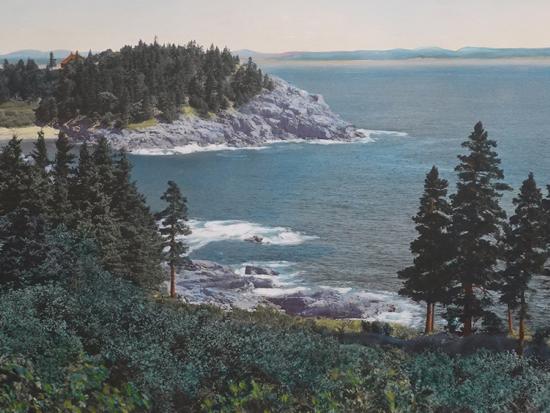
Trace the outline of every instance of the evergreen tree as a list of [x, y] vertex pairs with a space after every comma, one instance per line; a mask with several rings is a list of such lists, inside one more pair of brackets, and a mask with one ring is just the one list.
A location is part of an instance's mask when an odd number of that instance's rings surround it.
[[459, 156], [460, 163], [455, 169], [458, 173], [457, 192], [452, 197], [452, 230], [456, 245], [453, 269], [454, 281], [457, 287], [453, 295], [453, 303], [462, 308], [461, 319], [463, 323], [463, 332], [465, 336], [472, 334], [474, 320], [485, 315], [487, 306], [492, 302], [488, 292], [495, 282], [497, 274], [496, 264], [499, 257], [499, 249], [497, 242], [501, 235], [506, 214], [499, 204], [500, 190], [509, 188], [500, 182], [504, 178], [503, 171], [499, 168], [500, 160], [494, 149], [497, 143], [489, 138], [480, 121], [475, 125], [474, 130], [462, 146], [468, 149], [468, 154]]
[[26, 194], [28, 182], [29, 168], [28, 164], [24, 161], [21, 146], [21, 140], [14, 136], [3, 149], [0, 155], [0, 215], [6, 215], [20, 206], [22, 201]]
[[452, 256], [452, 239], [449, 232], [451, 221], [451, 208], [446, 199], [448, 184], [446, 180], [440, 178], [438, 170], [434, 165], [426, 176], [423, 195], [420, 199], [420, 207], [417, 215], [413, 217], [419, 237], [411, 243], [410, 248], [414, 256], [414, 264], [398, 273], [399, 278], [404, 279], [404, 284], [399, 293], [416, 301], [425, 301], [427, 306], [425, 329], [426, 335], [434, 330], [434, 309], [437, 302], [443, 303], [447, 302], [447, 288], [450, 277], [448, 263]]
[[169, 180], [167, 189], [160, 198], [168, 204], [164, 210], [158, 213], [157, 217], [160, 221], [160, 232], [163, 238], [163, 245], [165, 252], [164, 256], [170, 268], [170, 297], [176, 297], [175, 283], [176, 269], [184, 262], [183, 255], [187, 250], [187, 246], [178, 238], [191, 234], [190, 229], [186, 223], [188, 219], [187, 214], [187, 200], [183, 197], [179, 188], [175, 182]]
[[126, 277], [131, 279], [138, 284], [147, 287], [157, 287], [163, 279], [160, 266], [162, 258], [162, 240], [159, 236], [155, 219], [146, 203], [144, 196], [140, 194], [135, 183], [131, 181], [131, 165], [125, 152], [121, 152], [114, 169], [114, 190], [112, 202], [113, 215], [119, 220], [121, 228], [121, 236], [125, 246], [122, 255], [122, 259], [126, 267]]
[[505, 253], [506, 267], [502, 272], [503, 282], [501, 288], [502, 292], [501, 301], [511, 309], [519, 309], [519, 348], [522, 353], [525, 336], [525, 321], [528, 317], [528, 307], [526, 296], [532, 276], [542, 273], [547, 256], [545, 237], [545, 219], [542, 204], [542, 194], [535, 181], [534, 177], [531, 172], [528, 177], [523, 183], [518, 195], [513, 201], [515, 207], [515, 214], [510, 217], [510, 223], [505, 240]]
[[35, 282], [35, 278], [41, 277], [39, 266], [47, 259], [48, 255], [45, 240], [46, 231], [45, 222], [40, 215], [35, 215], [25, 208], [19, 207], [12, 211], [0, 221], [0, 286], [17, 287]]
[[52, 192], [52, 203], [51, 207], [52, 215], [52, 222], [54, 226], [62, 224], [69, 225], [73, 214], [72, 206], [69, 199], [69, 180], [71, 176], [72, 164], [74, 156], [71, 152], [73, 148], [64, 132], [60, 132], [56, 144], [56, 154], [52, 171], [53, 185]]
[[25, 202], [22, 202], [22, 206], [28, 208], [30, 212], [36, 215], [41, 214], [46, 219], [51, 214], [52, 196], [52, 188], [49, 170], [51, 163], [49, 159], [43, 130], [39, 131], [37, 140], [34, 144], [34, 148], [30, 155], [33, 160], [33, 164], [29, 173], [27, 194], [25, 198]]

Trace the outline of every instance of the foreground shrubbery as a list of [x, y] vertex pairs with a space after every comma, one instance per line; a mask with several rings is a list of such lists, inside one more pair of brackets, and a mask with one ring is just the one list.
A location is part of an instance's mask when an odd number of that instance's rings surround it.
[[[4, 389], [0, 404], [1, 411], [25, 411], [22, 406], [32, 406], [34, 398], [48, 404], [42, 411], [54, 411], [68, 400], [75, 406], [81, 403], [81, 412], [98, 405], [98, 411], [110, 411], [99, 403], [112, 406], [112, 411], [249, 411], [318, 411], [329, 412], [352, 411], [543, 411], [549, 400], [550, 374], [544, 367], [511, 354], [480, 353], [467, 357], [451, 357], [438, 354], [408, 355], [400, 351], [339, 344], [337, 331], [328, 327], [264, 310], [254, 313], [239, 312], [225, 313], [210, 307], [190, 306], [165, 298], [154, 298], [140, 288], [101, 269], [88, 242], [75, 245], [72, 237], [56, 235], [57, 243], [68, 242], [75, 253], [71, 274], [54, 282], [4, 292], [0, 298], [0, 352], [10, 358], [2, 362], [2, 371], [11, 370], [18, 375], [16, 391], [7, 391], [5, 375], [2, 382]], [[57, 272], [60, 263], [54, 258], [43, 270], [47, 276]], [[12, 357], [26, 360], [27, 365], [15, 367]], [[36, 391], [36, 382], [41, 382], [42, 390]], [[64, 407], [59, 411], [79, 411]]]

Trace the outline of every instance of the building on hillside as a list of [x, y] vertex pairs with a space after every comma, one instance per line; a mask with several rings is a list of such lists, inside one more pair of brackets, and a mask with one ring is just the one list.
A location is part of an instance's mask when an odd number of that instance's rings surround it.
[[75, 53], [71, 52], [66, 58], [62, 60], [60, 64], [61, 68], [63, 68], [67, 65], [74, 61], [78, 60], [83, 59], [79, 54], [77, 50]]

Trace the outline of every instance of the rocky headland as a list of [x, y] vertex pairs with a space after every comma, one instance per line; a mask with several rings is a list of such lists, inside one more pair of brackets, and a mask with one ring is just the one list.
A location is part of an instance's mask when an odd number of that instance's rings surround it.
[[207, 118], [192, 114], [182, 114], [179, 119], [171, 123], [161, 123], [147, 128], [115, 130], [96, 128], [88, 128], [82, 125], [67, 125], [64, 130], [76, 138], [89, 139], [99, 136], [105, 136], [115, 149], [125, 149], [134, 153], [149, 154], [181, 153], [228, 148], [257, 147], [279, 141], [293, 141], [298, 140], [328, 142], [333, 141], [351, 141], [369, 138], [367, 134], [356, 128], [331, 110], [321, 95], [311, 94], [294, 86], [278, 78], [273, 78], [274, 90], [266, 90], [238, 109], [229, 109]]

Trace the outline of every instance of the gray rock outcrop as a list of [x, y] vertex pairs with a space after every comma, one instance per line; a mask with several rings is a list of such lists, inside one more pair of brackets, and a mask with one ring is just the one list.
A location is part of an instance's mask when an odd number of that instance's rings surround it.
[[229, 147], [254, 147], [277, 141], [300, 140], [326, 140], [349, 141], [365, 138], [365, 135], [332, 111], [320, 95], [311, 94], [277, 78], [273, 78], [275, 90], [265, 91], [241, 107], [224, 111], [210, 119], [202, 118], [195, 115], [183, 115], [171, 124], [160, 124], [146, 129], [114, 131], [98, 129], [94, 134], [106, 136], [113, 146], [118, 149], [123, 148], [135, 153], [170, 153], [177, 149], [191, 152], [190, 148], [198, 149], [213, 145], [221, 145]]

